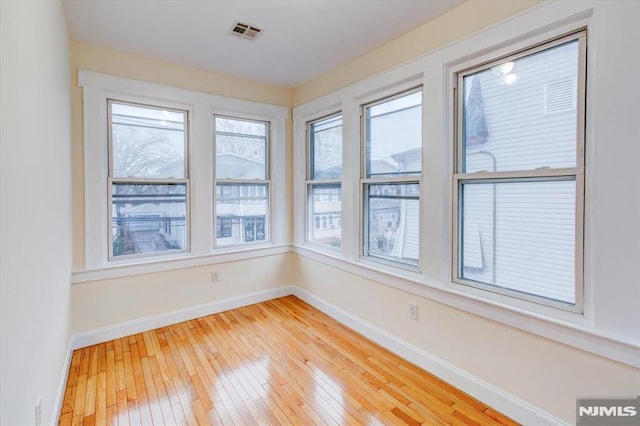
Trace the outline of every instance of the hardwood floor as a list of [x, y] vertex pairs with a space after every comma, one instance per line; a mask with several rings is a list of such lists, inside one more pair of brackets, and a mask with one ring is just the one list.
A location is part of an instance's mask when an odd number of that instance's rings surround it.
[[428, 373], [396, 356], [293, 296], [282, 298], [166, 327], [77, 350], [73, 354], [59, 424], [88, 425], [198, 425], [216, 424], [231, 425], [322, 425], [351, 424], [355, 425], [440, 424], [471, 425], [517, 424], [509, 419]]

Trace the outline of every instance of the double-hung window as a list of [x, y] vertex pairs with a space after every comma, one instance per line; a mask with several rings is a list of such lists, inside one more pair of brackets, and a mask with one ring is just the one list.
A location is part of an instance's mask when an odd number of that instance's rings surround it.
[[118, 276], [133, 271], [156, 271], [190, 264], [196, 256], [204, 263], [223, 251], [235, 258], [249, 258], [267, 252], [287, 250], [286, 165], [286, 133], [287, 107], [252, 102], [79, 70], [78, 81], [83, 90], [84, 168], [84, 268], [92, 273], [109, 266], [100, 276]]
[[363, 213], [363, 255], [368, 258], [411, 267], [418, 267], [420, 263], [420, 184], [422, 169], [422, 88], [417, 88], [363, 106], [363, 177], [361, 181], [364, 204]]
[[189, 200], [187, 111], [155, 106], [137, 104], [108, 99], [109, 172], [108, 183], [109, 208], [110, 212], [109, 259], [149, 255], [159, 253], [189, 251]]
[[311, 242], [334, 248], [340, 248], [342, 240], [341, 230], [342, 194], [341, 182], [342, 176], [342, 114], [336, 114], [307, 123], [308, 146], [307, 213], [307, 240]]
[[270, 191], [269, 168], [269, 123], [265, 122], [217, 115], [215, 119], [215, 153], [214, 176], [215, 200], [215, 247], [222, 247], [270, 241], [269, 230], [269, 197]]
[[457, 150], [454, 180], [454, 259], [453, 278], [455, 282], [577, 311], [582, 309], [582, 285], [584, 170], [584, 146], [586, 33], [581, 31], [458, 73], [457, 80]]

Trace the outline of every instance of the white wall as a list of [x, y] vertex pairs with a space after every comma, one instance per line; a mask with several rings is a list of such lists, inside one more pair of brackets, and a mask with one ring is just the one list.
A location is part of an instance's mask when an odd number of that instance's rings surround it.
[[35, 402], [41, 397], [43, 425], [52, 418], [60, 380], [64, 370], [69, 338], [70, 281], [72, 250], [71, 207], [71, 155], [69, 41], [61, 3], [57, 1], [20, 2], [3, 0], [0, 4], [1, 27], [1, 90], [1, 268], [1, 388], [0, 423], [4, 425], [35, 424]]
[[[80, 335], [121, 326], [129, 322], [142, 321], [150, 317], [168, 315], [180, 311], [189, 310], [200, 305], [220, 303], [222, 301], [241, 297], [254, 293], [270, 291], [291, 283], [287, 267], [293, 254], [286, 253], [236, 261], [116, 278], [75, 283], [72, 288], [73, 334]], [[217, 284], [210, 281], [212, 271], [217, 272], [220, 280]], [[205, 315], [201, 311], [197, 311], [199, 315]]]

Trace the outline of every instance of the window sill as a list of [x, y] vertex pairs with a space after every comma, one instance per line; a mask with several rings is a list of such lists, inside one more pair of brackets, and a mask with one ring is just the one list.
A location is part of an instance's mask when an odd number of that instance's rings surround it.
[[640, 368], [640, 344], [604, 334], [602, 331], [594, 329], [581, 315], [576, 322], [563, 319], [553, 318], [543, 314], [507, 305], [463, 292], [449, 285], [440, 285], [427, 283], [420, 274], [406, 274], [401, 271], [382, 270], [364, 262], [347, 260], [336, 255], [305, 246], [293, 245], [296, 254], [342, 270], [443, 304], [564, 344], [622, 363]]
[[81, 270], [73, 272], [71, 280], [72, 284], [76, 284], [99, 280], [119, 278], [151, 273], [222, 263], [255, 258], [291, 252], [293, 248], [288, 244], [281, 244], [277, 245], [264, 245], [248, 247], [236, 247], [225, 249], [219, 249], [208, 254], [202, 255], [183, 254], [168, 258], [156, 259], [147, 259], [133, 263], [120, 263], [92, 269]]

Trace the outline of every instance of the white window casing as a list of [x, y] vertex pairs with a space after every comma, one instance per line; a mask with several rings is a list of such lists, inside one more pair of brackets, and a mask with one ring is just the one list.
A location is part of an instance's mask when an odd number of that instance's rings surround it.
[[[249, 257], [266, 253], [287, 252], [287, 232], [289, 219], [286, 206], [286, 124], [288, 112], [286, 107], [258, 103], [117, 77], [79, 69], [78, 82], [83, 91], [85, 237], [85, 269], [74, 273], [74, 281], [79, 282], [88, 279], [123, 276], [133, 273], [147, 272]], [[148, 257], [134, 257], [110, 258], [109, 184], [112, 180], [109, 175], [108, 103], [110, 99], [119, 102], [162, 107], [185, 112], [188, 118], [185, 129], [189, 136], [189, 145], [185, 148], [186, 176], [175, 180], [176, 183], [187, 182], [188, 200], [187, 206], [190, 223], [190, 249], [178, 252], [157, 253]], [[213, 115], [229, 116], [269, 123], [270, 141], [268, 154], [270, 170], [270, 240], [250, 247], [213, 248], [214, 224], [214, 193], [211, 186], [214, 174], [212, 165], [213, 151]]]

